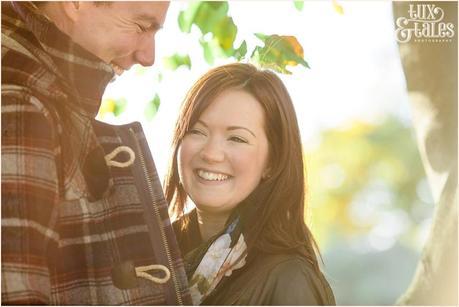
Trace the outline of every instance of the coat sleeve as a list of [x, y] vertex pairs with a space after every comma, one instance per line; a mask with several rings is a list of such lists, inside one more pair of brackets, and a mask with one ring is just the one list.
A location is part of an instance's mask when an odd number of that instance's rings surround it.
[[265, 303], [268, 305], [335, 305], [335, 301], [330, 287], [324, 277], [319, 273], [315, 272], [309, 264], [305, 260], [295, 258], [281, 263], [274, 268], [270, 273], [268, 278], [270, 287], [269, 292], [268, 299]]
[[56, 230], [57, 208], [59, 193], [57, 158], [59, 154], [59, 148], [55, 137], [56, 131], [52, 124], [52, 120], [47, 111], [37, 99], [21, 99], [15, 96], [11, 97], [2, 93], [1, 119], [2, 135], [1, 167], [2, 175], [1, 187], [2, 253], [2, 280], [1, 284], [2, 294], [2, 304], [49, 304], [51, 295], [50, 266], [57, 247], [58, 235]]

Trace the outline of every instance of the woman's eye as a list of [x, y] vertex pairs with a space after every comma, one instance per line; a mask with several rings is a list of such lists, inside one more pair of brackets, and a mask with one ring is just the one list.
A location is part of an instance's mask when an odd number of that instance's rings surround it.
[[234, 142], [241, 143], [248, 143], [248, 141], [241, 137], [235, 136], [233, 136], [228, 139]]
[[199, 135], [205, 135], [203, 131], [196, 129], [192, 129], [188, 131], [188, 134]]

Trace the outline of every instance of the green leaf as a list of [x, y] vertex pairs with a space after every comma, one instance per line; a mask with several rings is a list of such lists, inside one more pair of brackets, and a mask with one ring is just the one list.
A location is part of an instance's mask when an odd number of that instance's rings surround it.
[[196, 14], [193, 22], [198, 26], [202, 33], [204, 35], [211, 32], [214, 33], [220, 24], [223, 19], [227, 17], [228, 9], [228, 3], [225, 1], [211, 2], [200, 2], [200, 6]]
[[181, 66], [186, 66], [189, 70], [191, 67], [191, 60], [189, 56], [190, 55], [184, 55], [174, 54], [174, 55], [166, 57], [163, 58], [163, 63], [166, 68], [174, 71]]
[[[229, 5], [227, 1], [203, 1], [201, 2], [194, 2], [184, 11], [179, 14], [179, 25], [182, 31], [189, 32], [193, 24], [197, 26], [200, 30], [202, 35], [200, 39], [200, 42], [204, 52], [204, 57], [207, 63], [213, 64], [215, 59], [221, 57], [225, 58], [234, 56], [235, 52], [233, 44], [236, 38], [238, 29], [233, 20], [228, 14]], [[238, 54], [238, 58], [245, 50], [241, 49]]]
[[226, 51], [231, 51], [233, 54], [233, 44], [235, 40], [237, 33], [237, 28], [234, 23], [232, 18], [228, 16], [224, 16], [215, 27], [213, 30], [214, 37], [218, 40], [218, 42], [221, 48]]
[[[204, 55], [204, 57], [206, 61], [209, 65], [213, 65], [215, 59], [218, 58], [224, 58], [228, 57], [225, 50], [222, 49], [217, 39], [214, 38], [209, 41], [206, 41], [202, 39], [201, 38], [200, 43], [203, 49]], [[232, 56], [233, 52], [231, 52]]]
[[262, 67], [269, 68], [281, 73], [288, 74], [292, 73], [287, 69], [287, 66], [292, 66], [301, 65], [309, 69], [308, 63], [304, 59], [303, 49], [301, 45], [294, 36], [267, 35], [258, 33], [254, 35], [266, 44], [262, 47], [256, 47], [251, 56], [252, 61], [256, 62]]
[[239, 61], [246, 55], [247, 51], [247, 44], [245, 40], [244, 40], [239, 47], [235, 50], [234, 51], [234, 57]]
[[190, 31], [196, 15], [202, 3], [198, 1], [193, 1], [188, 7], [185, 11], [181, 11], [179, 14], [178, 18], [178, 22], [180, 30], [185, 33], [189, 33]]
[[304, 6], [304, 1], [299, 1], [295, 0], [294, 3], [295, 8], [299, 11], [303, 11], [302, 10]]
[[189, 33], [191, 28], [191, 22], [187, 19], [185, 11], [180, 11], [178, 17], [178, 21], [179, 29], [184, 33]]
[[267, 35], [260, 33], [254, 33], [255, 36], [261, 40], [264, 41], [268, 38], [269, 38], [269, 35]]
[[158, 94], [155, 94], [154, 98], [148, 102], [144, 111], [144, 114], [146, 118], [148, 121], [152, 120], [155, 115], [157, 112], [160, 106], [160, 96], [159, 98]]
[[193, 24], [195, 24], [201, 31], [203, 35], [213, 31], [220, 20], [227, 16], [228, 10], [228, 3], [225, 1], [195, 1], [190, 4], [186, 10], [180, 12], [178, 19], [179, 26], [182, 32], [189, 33]]
[[203, 49], [204, 57], [204, 58], [209, 65], [212, 65], [214, 62], [214, 55], [213, 49], [208, 42], [201, 40], [200, 43]]
[[124, 98], [119, 98], [121, 99], [114, 100], [114, 104], [113, 113], [116, 117], [123, 113], [127, 105], [127, 100]]

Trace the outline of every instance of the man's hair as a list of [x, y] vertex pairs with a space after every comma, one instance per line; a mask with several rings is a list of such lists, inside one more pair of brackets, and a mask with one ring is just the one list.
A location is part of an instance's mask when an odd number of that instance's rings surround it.
[[112, 1], [93, 1], [94, 5], [99, 7], [100, 6], [108, 6], [112, 4], [114, 2]]
[[279, 77], [269, 70], [261, 70], [250, 64], [235, 63], [218, 67], [209, 71], [196, 82], [185, 98], [175, 129], [172, 146], [173, 152], [167, 176], [164, 183], [166, 199], [170, 207], [171, 214], [178, 218], [183, 218], [187, 195], [179, 178], [177, 157], [180, 145], [187, 132], [193, 127], [207, 107], [225, 90], [242, 90], [252, 95], [260, 104], [264, 111], [264, 128], [269, 144], [269, 158], [268, 163], [269, 177], [262, 180], [255, 190], [244, 200], [237, 207], [245, 224], [250, 226], [245, 229], [248, 251], [255, 249], [270, 253], [278, 253], [295, 250], [304, 255], [315, 269], [319, 270], [317, 259], [314, 249], [318, 250], [312, 235], [304, 221], [305, 195], [305, 178], [302, 148], [299, 128], [293, 104], [287, 90]]
[[[103, 6], [108, 6], [112, 4], [114, 2], [112, 1], [93, 1], [93, 4], [98, 7]], [[54, 1], [33, 1], [34, 5], [38, 7], [41, 7], [48, 3], [53, 2]]]

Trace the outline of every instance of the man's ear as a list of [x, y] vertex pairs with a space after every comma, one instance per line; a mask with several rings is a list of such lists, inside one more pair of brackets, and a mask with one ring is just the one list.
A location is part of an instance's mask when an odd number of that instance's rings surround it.
[[63, 1], [62, 3], [64, 12], [71, 21], [74, 22], [78, 19], [79, 13], [80, 13], [81, 5], [80, 1]]

